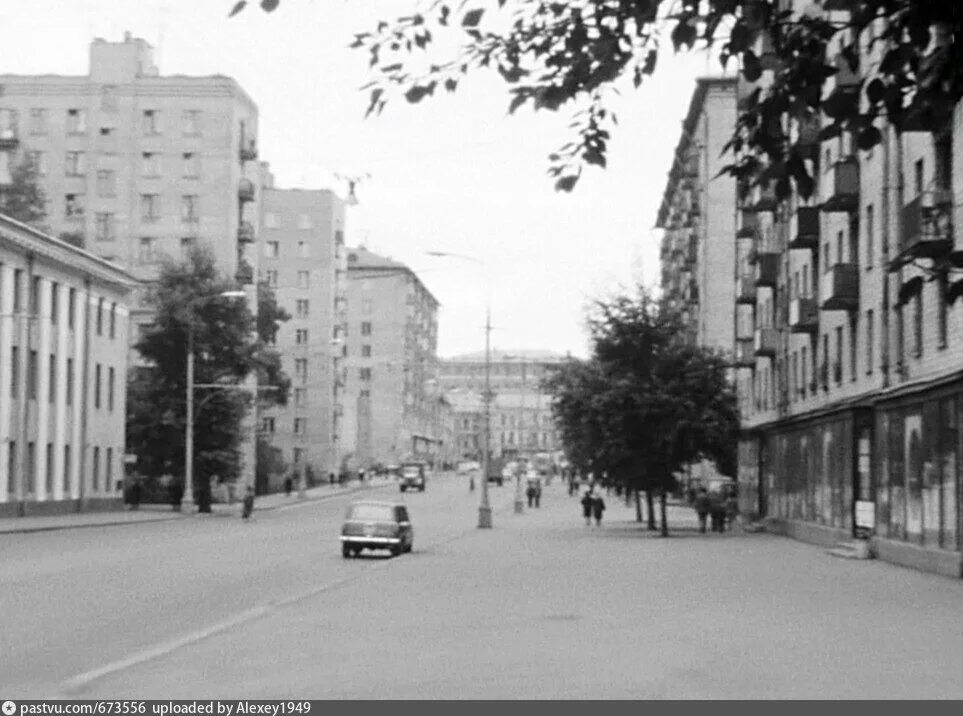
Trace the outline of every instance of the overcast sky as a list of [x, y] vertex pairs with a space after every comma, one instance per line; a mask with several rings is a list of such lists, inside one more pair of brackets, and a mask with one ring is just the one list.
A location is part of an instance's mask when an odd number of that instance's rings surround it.
[[[260, 158], [269, 161], [280, 187], [331, 188], [346, 193], [333, 175], [371, 175], [357, 188], [361, 205], [348, 210], [347, 240], [409, 264], [441, 302], [439, 352], [442, 357], [483, 348], [484, 306], [490, 294], [494, 346], [504, 349], [543, 349], [586, 356], [585, 301], [642, 282], [653, 284], [658, 276], [658, 239], [652, 228], [683, 118], [697, 75], [718, 74], [718, 64], [704, 55], [676, 56], [665, 50], [656, 78], [635, 92], [628, 86], [615, 106], [620, 124], [611, 144], [608, 170], [588, 169], [573, 194], [556, 194], [546, 173], [548, 155], [567, 139], [568, 114], [536, 114], [526, 109], [508, 118], [505, 88], [495, 77], [481, 75], [463, 85], [455, 95], [430, 98], [416, 106], [388, 105], [381, 117], [363, 120], [367, 95], [357, 89], [368, 80], [367, 54], [346, 48], [356, 31], [368, 30], [378, 19], [407, 13], [416, 0], [283, 0], [280, 10], [268, 16], [254, 6], [231, 20], [226, 19], [234, 0], [32, 0], [28, 2], [0, 2], [0, 55], [3, 72], [87, 74], [89, 41], [95, 36], [118, 42], [126, 30], [153, 43], [161, 74], [222, 74], [234, 77], [260, 106]], [[427, 257], [425, 251], [445, 251], [469, 256], [482, 263]]]

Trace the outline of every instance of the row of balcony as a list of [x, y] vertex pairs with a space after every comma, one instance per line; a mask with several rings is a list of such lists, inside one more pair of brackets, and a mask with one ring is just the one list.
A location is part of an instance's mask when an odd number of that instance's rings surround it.
[[[840, 263], [832, 265], [822, 278], [820, 310], [852, 311], [858, 309], [859, 301], [859, 274], [857, 265], [849, 263]], [[737, 304], [752, 305], [756, 303], [756, 289], [760, 287], [775, 287], [778, 270], [779, 254], [771, 253], [756, 253], [755, 258], [755, 274], [743, 273], [735, 279], [735, 299]], [[792, 306], [798, 302], [796, 309], [797, 321], [790, 320], [790, 324], [799, 323], [799, 331], [806, 331], [810, 316], [817, 310], [815, 299], [795, 299], [789, 308], [792, 317]], [[811, 301], [814, 305], [809, 309], [807, 301]]]

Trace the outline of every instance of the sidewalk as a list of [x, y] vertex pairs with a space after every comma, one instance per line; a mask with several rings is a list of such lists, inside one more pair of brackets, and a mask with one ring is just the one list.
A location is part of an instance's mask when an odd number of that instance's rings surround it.
[[[170, 505], [158, 504], [142, 504], [138, 510], [127, 509], [97, 512], [87, 512], [45, 516], [19, 517], [0, 519], [0, 534], [19, 534], [78, 528], [127, 525], [151, 522], [159, 522], [183, 519], [190, 516], [173, 510]], [[306, 499], [300, 500], [296, 491], [289, 497], [282, 493], [256, 497], [255, 511], [268, 511], [381, 487], [395, 486], [395, 481], [382, 478], [373, 478], [361, 484], [355, 481], [345, 485], [325, 485], [306, 490]], [[213, 504], [212, 511], [213, 516], [240, 516], [241, 502], [233, 504]]]

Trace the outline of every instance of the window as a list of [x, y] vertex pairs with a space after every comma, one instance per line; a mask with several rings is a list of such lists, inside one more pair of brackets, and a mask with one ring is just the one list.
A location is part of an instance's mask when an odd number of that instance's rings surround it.
[[71, 452], [69, 443], [68, 445], [64, 445], [64, 457], [62, 481], [64, 495], [67, 496], [70, 489], [69, 482], [70, 474]]
[[108, 387], [107, 385], [108, 397], [107, 406], [109, 411], [114, 411], [115, 381], [115, 367], [109, 367], [108, 370]]
[[183, 222], [188, 223], [196, 223], [199, 219], [199, 197], [196, 195], [183, 195], [181, 202], [181, 217]]
[[192, 237], [182, 237], [180, 240], [180, 248], [182, 259], [188, 259], [195, 245], [195, 239]]
[[104, 137], [108, 137], [113, 136], [114, 131], [114, 127], [102, 126], [99, 131], [100, 136]]
[[159, 154], [156, 152], [142, 152], [142, 175], [146, 177], [156, 177], [160, 175], [160, 167]]
[[278, 285], [278, 274], [277, 270], [267, 270], [265, 273], [266, 281], [269, 286], [276, 288]]
[[112, 489], [113, 481], [113, 448], [106, 448], [105, 470], [106, 474], [105, 485], [105, 489], [109, 490]]
[[304, 258], [309, 257], [310, 254], [308, 242], [300, 241], [298, 243], [298, 256]]
[[914, 164], [914, 190], [916, 195], [922, 194], [924, 182], [924, 164], [923, 159], [918, 159]]
[[67, 405], [71, 405], [73, 398], [73, 387], [74, 383], [73, 366], [73, 358], [67, 358], [66, 377], [65, 399]]
[[947, 298], [947, 277], [945, 273], [941, 273], [937, 279], [937, 328], [938, 348], [942, 349], [947, 347], [948, 343], [948, 321]]
[[335, 230], [335, 241], [336, 245], [343, 245], [344, 241], [344, 234], [342, 230]]
[[313, 228], [313, 223], [310, 215], [304, 214], [299, 214], [297, 223], [298, 229], [304, 230]]
[[875, 258], [874, 240], [875, 218], [874, 205], [871, 204], [866, 207], [866, 247], [865, 251], [866, 269], [868, 271], [872, 269]]
[[58, 282], [51, 282], [51, 287], [50, 322], [53, 324], [57, 324], [59, 317], [59, 300], [60, 288]]
[[295, 359], [295, 376], [303, 381], [302, 382], [306, 381], [308, 373], [307, 363], [307, 359], [302, 359], [298, 358], [300, 359]]
[[56, 400], [56, 390], [57, 386], [56, 373], [56, 354], [51, 353], [49, 356], [48, 373], [48, 402], [53, 404]]
[[279, 254], [279, 242], [275, 241], [269, 241], [265, 243], [264, 255], [269, 258], [278, 258]]
[[361, 351], [361, 357], [371, 357], [371, 346], [366, 344], [362, 346]]
[[98, 197], [113, 197], [116, 193], [116, 175], [114, 171], [110, 170], [98, 170], [96, 176], [96, 188]]
[[80, 177], [84, 175], [84, 152], [78, 151], [67, 151], [65, 161], [65, 172], [66, 176]]
[[142, 237], [139, 239], [138, 250], [138, 263], [145, 264], [153, 263], [155, 259], [155, 255], [154, 251], [155, 245], [155, 240], [151, 237]]
[[866, 330], [865, 334], [866, 338], [866, 371], [867, 375], [871, 375], [874, 370], [874, 339], [874, 310], [869, 308], [866, 312]]
[[843, 346], [843, 327], [838, 325], [835, 329], [835, 348], [835, 359], [833, 367], [833, 373], [834, 379], [837, 384], [841, 384], [842, 380]]
[[370, 336], [372, 332], [372, 326], [371, 322], [361, 322], [361, 336]]
[[160, 216], [160, 196], [156, 194], [141, 194], [141, 217], [143, 222], [151, 223], [157, 221]]
[[100, 471], [100, 448], [95, 446], [93, 449], [92, 462], [92, 473], [93, 491], [99, 491]]
[[302, 388], [296, 388], [294, 391], [294, 401], [296, 406], [303, 407], [307, 405], [307, 393], [306, 389]]
[[97, 241], [112, 241], [116, 238], [114, 226], [114, 214], [107, 212], [98, 212], [95, 216], [95, 236]]
[[46, 173], [46, 165], [45, 154], [43, 151], [35, 150], [31, 150], [26, 152], [25, 156], [27, 161], [34, 169], [39, 176], [44, 176]]
[[298, 318], [306, 318], [309, 314], [309, 301], [306, 299], [298, 299], [296, 303], [296, 314]]
[[842, 231], [837, 232], [836, 253], [836, 264], [842, 264], [845, 262], [844, 253], [844, 232]]
[[70, 287], [68, 295], [68, 326], [70, 329], [74, 328], [74, 316], [76, 304], [76, 289]]
[[302, 464], [304, 457], [304, 448], [293, 448], [293, 462], [296, 464]]
[[31, 350], [29, 353], [28, 370], [28, 398], [35, 401], [37, 397], [38, 371], [38, 355], [36, 350]]
[[296, 345], [307, 345], [308, 341], [308, 329], [296, 329]]
[[370, 367], [363, 367], [359, 369], [359, 378], [363, 381], [370, 381], [372, 376], [372, 372]]
[[96, 315], [96, 334], [99, 336], [103, 335], [103, 318], [104, 298], [98, 299]]
[[47, 134], [47, 110], [43, 108], [31, 108], [29, 115], [29, 133], [32, 135], [43, 135]]
[[155, 135], [160, 133], [160, 112], [157, 110], [150, 109], [143, 111], [143, 133], [146, 135]]
[[78, 194], [66, 194], [65, 199], [65, 217], [69, 219], [81, 219], [84, 215], [84, 207], [82, 201], [82, 197]]
[[195, 136], [200, 134], [201, 118], [201, 114], [200, 110], [185, 110], [182, 115], [183, 123], [183, 135]]
[[849, 334], [848, 338], [849, 342], [850, 374], [851, 381], [856, 381], [857, 377], [857, 351], [858, 317], [858, 313], [853, 313], [849, 323]]
[[264, 217], [265, 227], [268, 228], [275, 229], [280, 228], [280, 218], [278, 214], [274, 212], [265, 212]]
[[37, 276], [33, 277], [30, 285], [29, 306], [28, 310], [33, 315], [37, 315], [39, 311], [39, 305], [41, 278]]
[[294, 419], [294, 435], [302, 435], [306, 433], [306, 426], [307, 422], [306, 418], [300, 417]]
[[11, 349], [11, 378], [10, 393], [11, 397], [16, 399], [18, 396], [19, 370], [19, 351], [17, 346], [13, 346]]
[[95, 367], [94, 405], [97, 410], [101, 407], [101, 395], [102, 373], [102, 367], [100, 363], [97, 363]]
[[112, 302], [109, 313], [109, 337], [114, 340], [116, 333], [116, 326], [117, 304]]
[[36, 466], [35, 449], [35, 442], [29, 442], [27, 446], [25, 486], [25, 491], [29, 494], [34, 494], [35, 488], [35, 470]]
[[914, 329], [914, 348], [913, 352], [915, 357], [920, 357], [923, 353], [923, 324], [922, 289], [914, 296], [914, 311], [913, 315]]
[[310, 271], [298, 271], [297, 277], [298, 279], [298, 287], [305, 289], [309, 288], [310, 284]]
[[67, 109], [67, 134], [84, 134], [86, 131], [86, 122], [85, 111], [82, 109]]
[[194, 179], [199, 177], [200, 173], [200, 155], [194, 152], [186, 152], [182, 154], [183, 166], [183, 177]]
[[274, 434], [275, 432], [276, 426], [274, 417], [263, 417], [261, 424], [261, 433]]

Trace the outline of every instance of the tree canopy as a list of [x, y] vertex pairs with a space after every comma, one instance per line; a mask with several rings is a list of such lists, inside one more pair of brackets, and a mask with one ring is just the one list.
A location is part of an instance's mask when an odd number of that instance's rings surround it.
[[[573, 139], [550, 156], [550, 171], [558, 190], [572, 190], [586, 165], [605, 166], [610, 137], [618, 119], [611, 110], [611, 93], [630, 81], [636, 87], [656, 72], [663, 45], [678, 51], [697, 49], [716, 53], [723, 68], [736, 61], [746, 83], [757, 83], [768, 69], [770, 76], [745, 97], [730, 145], [734, 158], [726, 171], [743, 180], [742, 187], [774, 181], [778, 197], [786, 197], [794, 186], [806, 198], [813, 192], [813, 173], [794, 137], [799, 125], [825, 115], [824, 138], [852, 131], [861, 150], [880, 143], [882, 119], [901, 129], [939, 130], [963, 92], [963, 51], [957, 41], [963, 31], [963, 4], [950, 0], [823, 0], [805, 5], [781, 0], [491, 0], [429, 0], [422, 11], [379, 22], [371, 30], [357, 33], [351, 46], [367, 53], [373, 77], [368, 89], [368, 114], [380, 113], [393, 97], [415, 104], [439, 92], [456, 92], [463, 77], [478, 70], [495, 70], [507, 86], [509, 113], [524, 106], [551, 111], [567, 108], [573, 111]], [[851, 92], [830, 92], [846, 69], [865, 71]], [[879, 65], [859, 68], [865, 49], [882, 49]], [[461, 40], [453, 55], [445, 55], [443, 35]], [[265, 12], [277, 11], [281, 0], [260, 0]], [[241, 12], [249, 3], [238, 0], [229, 14]]]
[[553, 394], [553, 410], [569, 460], [583, 472], [606, 473], [609, 478], [631, 489], [659, 495], [663, 498], [663, 534], [667, 534], [664, 510], [665, 494], [675, 488], [675, 475], [689, 464], [704, 459], [714, 460], [722, 473], [734, 475], [738, 418], [736, 393], [728, 379], [729, 361], [721, 354], [685, 341], [679, 317], [641, 288], [636, 295], [598, 301], [589, 320], [594, 350], [589, 360], [568, 360], [548, 379], [546, 388]]
[[[189, 326], [193, 327], [196, 384], [222, 383], [227, 386], [239, 384], [253, 369], [259, 372], [259, 389], [275, 388], [260, 394], [261, 403], [286, 403], [290, 381], [282, 371], [278, 354], [269, 348], [280, 322], [291, 317], [279, 307], [269, 286], [260, 285], [257, 320], [243, 301], [218, 295], [236, 289], [235, 283], [218, 271], [212, 254], [198, 248], [183, 263], [166, 263], [146, 302], [155, 312], [153, 327], [134, 345], [148, 365], [132, 371], [128, 399], [128, 448], [138, 456], [138, 471], [148, 476], [183, 475], [186, 414], [186, 378]], [[195, 394], [195, 474], [204, 478], [217, 474], [224, 481], [237, 475], [241, 420], [253, 406], [251, 398], [242, 391], [229, 389], [196, 389]]]
[[4, 214], [18, 221], [39, 228], [46, 217], [45, 195], [38, 181], [37, 169], [30, 161], [24, 160], [12, 167], [10, 174], [10, 183], [0, 186], [0, 214]]

